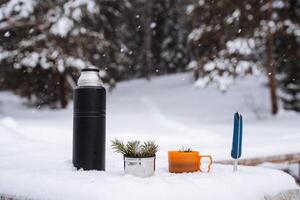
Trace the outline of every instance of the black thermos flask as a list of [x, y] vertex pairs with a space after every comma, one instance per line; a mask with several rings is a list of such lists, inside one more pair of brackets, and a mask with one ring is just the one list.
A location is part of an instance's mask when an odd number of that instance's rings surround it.
[[81, 70], [81, 74], [78, 80], [78, 84], [74, 91], [74, 101], [73, 124], [73, 164], [77, 169], [92, 170], [105, 170], [105, 125], [106, 95], [105, 89], [102, 84], [99, 74], [99, 69], [95, 68], [86, 68]]

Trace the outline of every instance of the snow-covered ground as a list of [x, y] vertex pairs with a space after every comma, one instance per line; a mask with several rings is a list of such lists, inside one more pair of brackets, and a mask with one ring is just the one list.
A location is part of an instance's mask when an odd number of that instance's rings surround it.
[[[230, 153], [232, 134], [233, 112], [240, 111], [244, 117], [244, 125], [243, 158], [296, 152], [300, 152], [300, 115], [290, 112], [281, 111], [277, 117], [269, 116], [269, 95], [262, 76], [250, 77], [237, 80], [229, 89], [227, 93], [221, 93], [212, 86], [203, 89], [195, 88], [192, 83], [191, 74], [185, 73], [165, 77], [153, 78], [150, 83], [145, 80], [136, 80], [120, 83], [114, 91], [107, 97], [107, 147], [106, 172], [88, 171], [76, 171], [72, 166], [71, 160], [72, 150], [72, 102], [66, 110], [54, 110], [34, 108], [28, 108], [22, 104], [23, 100], [7, 92], [0, 92], [0, 194], [14, 195], [36, 199], [173, 199], [259, 199], [266, 195], [271, 195], [286, 189], [292, 189], [297, 187], [292, 177], [280, 171], [255, 167], [240, 167], [239, 173], [232, 173], [232, 167], [214, 164], [211, 173], [175, 174], [169, 174], [167, 170], [167, 151], [179, 149], [183, 146], [197, 150], [204, 154], [211, 154], [215, 160], [230, 158]], [[113, 152], [110, 147], [110, 140], [116, 138], [127, 140], [155, 140], [159, 145], [159, 151], [157, 155], [157, 171], [154, 177], [144, 179], [123, 175], [123, 169], [122, 156]]]

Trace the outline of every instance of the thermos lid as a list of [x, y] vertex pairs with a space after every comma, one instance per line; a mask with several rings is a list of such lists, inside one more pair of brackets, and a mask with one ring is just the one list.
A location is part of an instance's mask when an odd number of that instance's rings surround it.
[[90, 68], [85, 68], [81, 70], [81, 74], [78, 80], [78, 85], [79, 87], [84, 86], [102, 86], [102, 82], [100, 77], [99, 74], [99, 69], [95, 67], [88, 67]]

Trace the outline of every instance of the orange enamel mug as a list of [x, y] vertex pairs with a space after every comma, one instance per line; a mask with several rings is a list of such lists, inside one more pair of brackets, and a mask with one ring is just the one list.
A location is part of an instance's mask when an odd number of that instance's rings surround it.
[[209, 172], [212, 164], [212, 156], [210, 155], [200, 155], [198, 151], [185, 152], [183, 151], [168, 151], [168, 152], [169, 172], [174, 173], [193, 172], [199, 171], [202, 172], [201, 167], [201, 159], [205, 157], [209, 159], [208, 169], [207, 172]]

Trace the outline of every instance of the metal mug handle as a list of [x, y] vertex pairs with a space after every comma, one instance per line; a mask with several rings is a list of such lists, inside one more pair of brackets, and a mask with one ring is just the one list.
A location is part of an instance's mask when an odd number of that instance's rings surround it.
[[212, 163], [212, 156], [210, 155], [201, 155], [199, 157], [200, 161], [199, 165], [200, 163], [199, 169], [200, 167], [200, 172], [204, 172], [201, 170], [201, 159], [204, 157], [210, 158], [209, 159], [208, 169], [207, 172], [210, 172]]

